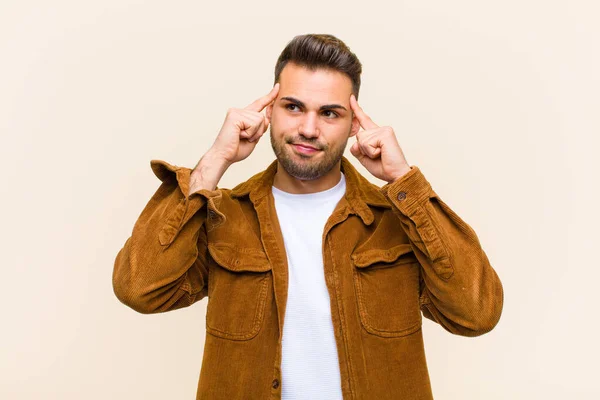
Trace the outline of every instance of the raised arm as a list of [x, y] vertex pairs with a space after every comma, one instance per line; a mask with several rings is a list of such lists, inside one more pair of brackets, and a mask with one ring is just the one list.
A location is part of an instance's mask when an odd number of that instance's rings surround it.
[[279, 84], [275, 84], [268, 94], [262, 96], [243, 109], [232, 108], [228, 110], [224, 123], [212, 146], [193, 169], [174, 166], [159, 160], [151, 160], [152, 170], [162, 182], [142, 212], [135, 224], [132, 233], [116, 256], [112, 280], [114, 292], [120, 301], [141, 313], [159, 313], [188, 306], [205, 297], [208, 292], [207, 237], [205, 227], [207, 213], [219, 213], [215, 204], [223, 193], [215, 188], [229, 166], [246, 158], [250, 155], [271, 122], [261, 111], [273, 102], [278, 94]]
[[473, 229], [458, 216], [433, 190], [417, 166], [412, 166], [410, 171], [396, 181], [389, 183], [382, 187], [381, 191], [393, 205], [398, 218], [409, 238], [416, 256], [422, 268], [421, 309], [424, 316], [438, 323], [449, 332], [464, 336], [478, 336], [492, 330], [499, 320], [503, 306], [503, 287], [498, 275], [492, 267]]
[[208, 275], [207, 262], [207, 243], [204, 225], [207, 215], [207, 209], [221, 193], [216, 189], [216, 184], [202, 184], [197, 181], [195, 192], [190, 192], [190, 178], [196, 175], [189, 168], [177, 167], [160, 160], [151, 160], [151, 166], [155, 174], [162, 182], [157, 190], [145, 207], [135, 224], [132, 233], [116, 256], [112, 279], [114, 293], [121, 302], [141, 313], [154, 313], [163, 312], [188, 306], [206, 296]]

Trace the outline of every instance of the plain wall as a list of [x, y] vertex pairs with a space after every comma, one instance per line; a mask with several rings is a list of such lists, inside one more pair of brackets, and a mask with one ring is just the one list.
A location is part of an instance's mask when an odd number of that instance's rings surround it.
[[[195, 396], [205, 337], [206, 298], [187, 309], [145, 316], [126, 307], [114, 297], [111, 281], [114, 260], [142, 210], [160, 183], [149, 167], [152, 158], [192, 168], [213, 142], [229, 107], [242, 107], [271, 90], [276, 57], [295, 34], [332, 33], [347, 43], [364, 65], [359, 103], [377, 124], [393, 126], [409, 164], [419, 166], [440, 197], [474, 228], [506, 291], [502, 318], [494, 330], [477, 338], [456, 337], [427, 319], [423, 326], [429, 368], [435, 399], [599, 399], [598, 382], [598, 255], [598, 147], [600, 98], [599, 3], [592, 1], [470, 1], [266, 2], [138, 1], [110, 0], [92, 1], [3, 1], [0, 5], [0, 118], [2, 177], [2, 314], [0, 334], [0, 399], [191, 399]], [[275, 158], [266, 133], [251, 156], [228, 171], [218, 186], [231, 187], [265, 168]], [[378, 185], [384, 183], [372, 177], [346, 149], [346, 155], [361, 172]]]

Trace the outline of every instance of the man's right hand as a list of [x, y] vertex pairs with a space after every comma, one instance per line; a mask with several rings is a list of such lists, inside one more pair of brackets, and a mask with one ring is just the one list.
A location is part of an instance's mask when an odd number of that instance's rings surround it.
[[224, 123], [213, 145], [209, 151], [215, 156], [223, 159], [230, 164], [243, 160], [251, 154], [259, 140], [268, 128], [270, 121], [261, 111], [276, 99], [279, 89], [279, 83], [277, 83], [268, 94], [256, 100], [246, 107], [242, 109], [230, 108], [227, 113]]
[[192, 172], [192, 177], [190, 187], [190, 194], [202, 188], [214, 189], [227, 168], [232, 164], [245, 159], [251, 154], [259, 140], [268, 128], [270, 121], [261, 111], [275, 100], [279, 91], [279, 83], [276, 83], [269, 93], [256, 100], [243, 109], [229, 108], [224, 123], [213, 145], [201, 159]]

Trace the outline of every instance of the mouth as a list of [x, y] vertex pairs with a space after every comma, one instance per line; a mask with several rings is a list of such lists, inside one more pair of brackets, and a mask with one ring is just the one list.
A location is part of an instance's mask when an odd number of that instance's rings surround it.
[[321, 151], [320, 150], [314, 147], [306, 145], [300, 144], [295, 144], [291, 143], [292, 147], [298, 152], [302, 154], [313, 154], [319, 151]]

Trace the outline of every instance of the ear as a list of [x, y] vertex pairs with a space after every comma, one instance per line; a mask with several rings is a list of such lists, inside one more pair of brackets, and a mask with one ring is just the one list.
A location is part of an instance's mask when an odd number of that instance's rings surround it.
[[268, 119], [270, 123], [271, 120], [272, 113], [273, 107], [273, 103], [272, 103], [268, 105], [265, 110], [266, 116]]
[[360, 129], [360, 123], [358, 119], [354, 113], [353, 114], [352, 123], [351, 132], [349, 137], [352, 137], [356, 135]]

